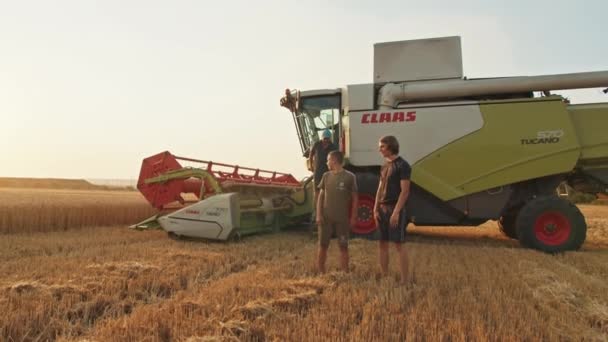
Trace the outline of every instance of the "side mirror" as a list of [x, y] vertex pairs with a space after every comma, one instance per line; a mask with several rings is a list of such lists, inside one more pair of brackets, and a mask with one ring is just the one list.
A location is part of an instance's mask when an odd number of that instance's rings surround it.
[[297, 102], [296, 98], [293, 97], [290, 90], [286, 88], [285, 92], [285, 96], [284, 97], [280, 99], [280, 105], [288, 109], [292, 112], [295, 112], [297, 109]]

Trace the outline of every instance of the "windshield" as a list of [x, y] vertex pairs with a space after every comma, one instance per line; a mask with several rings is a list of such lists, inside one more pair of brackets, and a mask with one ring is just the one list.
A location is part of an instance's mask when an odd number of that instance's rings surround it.
[[306, 155], [311, 146], [317, 141], [321, 140], [323, 131], [328, 128], [332, 133], [332, 139], [334, 143], [338, 144], [338, 127], [340, 108], [340, 95], [331, 95], [327, 96], [302, 97], [299, 109], [296, 115], [298, 125], [300, 130], [303, 151]]

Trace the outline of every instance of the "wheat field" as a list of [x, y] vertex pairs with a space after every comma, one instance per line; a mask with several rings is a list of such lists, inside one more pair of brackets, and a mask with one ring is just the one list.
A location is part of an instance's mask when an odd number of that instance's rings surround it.
[[506, 340], [576, 340], [605, 341], [608, 335], [608, 207], [582, 206], [589, 225], [588, 239], [582, 250], [553, 256], [521, 248], [518, 243], [503, 237], [493, 222], [477, 228], [456, 228], [412, 227], [408, 245], [412, 286], [398, 287], [395, 253], [391, 250], [391, 277], [377, 278], [376, 243], [355, 238], [351, 242], [351, 273], [337, 272], [337, 248], [332, 240], [327, 274], [318, 276], [313, 269], [316, 240], [304, 230], [249, 237], [238, 243], [172, 240], [162, 231], [135, 232], [123, 225], [67, 230], [45, 229], [43, 221], [30, 233], [0, 234], [0, 341], [377, 341], [427, 340], [431, 341]]
[[120, 224], [133, 224], [153, 215], [155, 212], [145, 200], [140, 193], [135, 191], [63, 189], [39, 188], [0, 188], [0, 233], [46, 232], [78, 228]]

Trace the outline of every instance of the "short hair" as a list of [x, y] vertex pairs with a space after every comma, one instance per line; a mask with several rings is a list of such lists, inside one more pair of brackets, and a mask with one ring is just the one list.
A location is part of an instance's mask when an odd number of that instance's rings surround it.
[[399, 143], [395, 136], [390, 135], [388, 136], [383, 136], [380, 140], [380, 142], [386, 145], [388, 150], [395, 155], [399, 154]]
[[336, 160], [339, 164], [343, 164], [344, 158], [344, 156], [342, 152], [337, 150], [332, 150], [328, 155]]

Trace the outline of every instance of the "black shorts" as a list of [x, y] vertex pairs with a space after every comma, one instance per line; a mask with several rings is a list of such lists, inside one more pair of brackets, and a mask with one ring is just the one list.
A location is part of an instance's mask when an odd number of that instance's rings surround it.
[[382, 241], [405, 242], [406, 232], [407, 227], [408, 223], [407, 217], [405, 209], [401, 210], [397, 227], [390, 227], [390, 218], [394, 210], [394, 206], [390, 205], [380, 205], [379, 210], [379, 223], [380, 240]]

